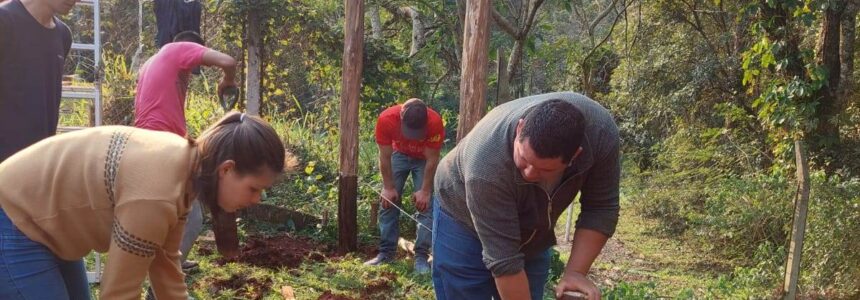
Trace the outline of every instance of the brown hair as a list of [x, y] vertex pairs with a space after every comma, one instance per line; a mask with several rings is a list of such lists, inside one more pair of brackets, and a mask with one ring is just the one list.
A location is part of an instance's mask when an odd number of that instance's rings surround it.
[[220, 213], [221, 209], [217, 202], [218, 176], [217, 167], [226, 160], [235, 160], [235, 168], [240, 175], [253, 174], [263, 171], [264, 166], [276, 174], [284, 171], [286, 154], [284, 145], [277, 133], [269, 124], [257, 117], [233, 111], [227, 114], [201, 134], [197, 140], [198, 154], [197, 170], [193, 176], [197, 197], [203, 204], [207, 206], [213, 215]]

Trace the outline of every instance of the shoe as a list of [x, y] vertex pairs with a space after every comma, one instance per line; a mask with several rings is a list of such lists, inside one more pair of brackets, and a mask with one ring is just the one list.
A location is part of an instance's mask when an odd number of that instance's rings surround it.
[[430, 273], [431, 269], [429, 262], [428, 264], [428, 259], [423, 257], [415, 257], [414, 269], [417, 274], [426, 274]]
[[387, 264], [393, 261], [393, 255], [386, 254], [382, 253], [379, 253], [376, 257], [372, 259], [365, 262], [364, 261], [364, 265], [369, 266], [375, 266], [383, 264]]
[[186, 272], [197, 268], [199, 264], [198, 262], [190, 260], [187, 260], [183, 262], [182, 261], [181, 266], [182, 270]]

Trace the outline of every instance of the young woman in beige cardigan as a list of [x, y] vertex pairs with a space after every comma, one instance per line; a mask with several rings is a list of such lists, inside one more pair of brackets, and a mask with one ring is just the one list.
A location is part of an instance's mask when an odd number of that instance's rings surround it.
[[[108, 252], [108, 260], [101, 283], [100, 297], [106, 299], [140, 299], [141, 284], [148, 275], [158, 299], [187, 299], [188, 295], [179, 261], [180, 254], [178, 248], [191, 201], [197, 197], [208, 207], [216, 220], [230, 217], [234, 211], [259, 203], [263, 190], [270, 187], [284, 168], [286, 155], [284, 145], [273, 128], [258, 118], [235, 112], [225, 116], [195, 140], [182, 138], [174, 134], [120, 126], [105, 126], [68, 133], [46, 139], [19, 152], [0, 164], [0, 299], [90, 299], [82, 258], [91, 251]], [[219, 248], [226, 244], [216, 229]]]

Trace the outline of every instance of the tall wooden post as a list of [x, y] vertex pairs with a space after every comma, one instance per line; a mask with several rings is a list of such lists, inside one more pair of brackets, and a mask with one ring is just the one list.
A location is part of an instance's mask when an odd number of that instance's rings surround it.
[[248, 44], [247, 49], [248, 56], [247, 63], [246, 92], [247, 98], [246, 109], [248, 114], [256, 115], [260, 114], [261, 101], [262, 61], [261, 47], [262, 43], [261, 21], [259, 15], [258, 8], [253, 8], [249, 10], [247, 18], [247, 40]]
[[786, 265], [784, 287], [784, 299], [789, 300], [793, 300], [797, 298], [797, 284], [799, 276], [801, 257], [805, 232], [810, 190], [808, 163], [805, 150], [801, 141], [796, 140], [795, 145], [797, 172], [797, 183], [798, 187], [795, 202], [795, 208], [789, 252]]
[[497, 94], [496, 105], [502, 104], [510, 100], [510, 91], [509, 86], [510, 80], [507, 71], [508, 66], [503, 46], [497, 49]]
[[357, 250], [357, 176], [359, 112], [359, 100], [362, 77], [364, 37], [364, 5], [363, 0], [345, 0], [345, 21], [344, 28], [345, 37], [344, 44], [342, 80], [342, 93], [340, 109], [340, 161], [339, 184], [338, 226], [338, 251], [344, 253]]
[[490, 0], [467, 0], [464, 27], [463, 56], [461, 67], [462, 71], [460, 89], [460, 113], [457, 134], [457, 142], [468, 134], [474, 126], [484, 115], [486, 108], [488, 53], [490, 5]]

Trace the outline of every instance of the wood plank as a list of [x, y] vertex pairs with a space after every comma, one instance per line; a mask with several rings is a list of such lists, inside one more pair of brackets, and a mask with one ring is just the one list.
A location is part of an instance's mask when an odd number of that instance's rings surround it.
[[344, 50], [343, 54], [342, 91], [340, 110], [340, 159], [338, 217], [338, 251], [342, 253], [357, 251], [357, 179], [359, 114], [358, 113], [361, 88], [363, 61], [364, 35], [364, 2], [360, 0], [345, 0]]

